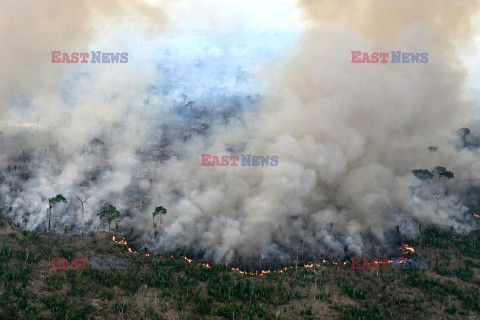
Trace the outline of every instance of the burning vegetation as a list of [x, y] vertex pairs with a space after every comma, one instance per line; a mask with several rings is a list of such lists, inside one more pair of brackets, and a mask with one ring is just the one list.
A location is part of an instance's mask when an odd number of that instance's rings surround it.
[[[112, 230], [118, 235], [123, 234], [122, 243], [128, 241], [136, 246], [144, 248], [145, 254], [161, 254], [169, 256], [169, 252], [181, 249], [170, 244], [169, 233], [176, 220], [172, 213], [167, 215], [167, 210], [161, 206], [153, 207], [152, 195], [161, 181], [161, 171], [168, 170], [168, 165], [172, 158], [182, 156], [179, 148], [177, 153], [164, 153], [158, 158], [158, 146], [138, 150], [136, 156], [142, 159], [142, 165], [133, 170], [129, 184], [119, 195], [112, 194], [111, 201], [117, 201], [121, 204], [119, 210], [94, 192], [103, 185], [104, 179], [112, 174], [113, 167], [111, 163], [113, 148], [102, 139], [94, 138], [87, 144], [83, 144], [80, 154], [80, 159], [85, 162], [85, 170], [74, 190], [75, 197], [71, 197], [72, 190], [66, 190], [70, 195], [68, 199], [61, 194], [51, 198], [34, 196], [33, 203], [19, 201], [31, 192], [30, 184], [38, 179], [45, 166], [50, 166], [50, 171], [63, 170], [65, 156], [58, 144], [48, 140], [48, 134], [40, 140], [48, 143], [48, 148], [44, 148], [44, 152], [36, 152], [41, 146], [23, 150], [14, 157], [9, 157], [9, 163], [0, 173], [0, 178], [3, 184], [4, 215], [20, 221], [23, 229], [31, 229], [35, 232], [66, 233], [73, 235], [85, 235], [92, 232], [92, 227], [108, 225], [108, 233]], [[253, 275], [262, 275], [273, 272], [281, 273], [290, 268], [280, 269], [278, 268], [295, 260], [295, 269], [307, 269], [320, 265], [311, 262], [308, 257], [330, 264], [342, 264], [346, 256], [365, 254], [371, 257], [377, 248], [373, 246], [357, 251], [355, 243], [348, 245], [345, 236], [332, 221], [324, 229], [320, 228], [325, 241], [330, 236], [331, 246], [321, 245], [318, 251], [313, 244], [301, 239], [292, 240], [287, 248], [277, 251], [276, 255], [248, 254], [243, 256], [239, 253], [226, 260], [219, 260], [207, 254], [208, 248], [200, 249], [183, 245], [182, 249], [191, 250], [192, 255], [199, 261], [210, 261], [204, 265], [223, 263], [231, 264], [232, 270]], [[453, 189], [454, 174], [443, 167], [437, 166], [432, 171], [420, 169], [412, 170], [413, 175], [420, 184], [410, 188], [412, 199], [420, 199], [430, 192], [433, 202], [434, 213], [438, 215], [443, 208], [442, 201]], [[422, 234], [422, 224], [418, 222], [421, 217], [396, 210], [392, 221], [397, 223], [396, 232], [382, 248], [384, 254], [395, 253], [395, 243], [401, 242], [401, 249], [404, 254], [415, 254], [414, 248], [404, 243], [402, 239], [416, 233]], [[455, 215], [453, 221], [467, 230], [476, 228], [479, 223], [476, 219], [480, 217], [477, 213], [478, 190], [473, 187], [465, 197], [466, 202], [470, 201], [470, 209], [464, 208], [463, 215]], [[160, 143], [181, 145], [181, 134], [175, 134], [169, 125], [163, 125]], [[153, 211], [151, 224], [136, 225], [139, 216], [149, 209]], [[3, 143], [8, 145], [8, 139], [19, 140], [23, 136], [27, 145], [29, 130], [3, 137]], [[175, 200], [181, 202], [187, 195], [173, 184], [171, 190]], [[233, 145], [225, 150], [232, 153], [247, 148], [245, 144]], [[203, 113], [199, 112], [198, 121], [205, 121], [201, 118], [206, 115], [214, 117], [212, 112]], [[44, 221], [38, 219], [45, 207], [48, 214]], [[205, 130], [198, 131], [198, 136], [207, 134], [210, 127], [202, 126]], [[333, 248], [345, 241], [344, 251]], [[92, 212], [98, 211], [98, 218], [92, 217]], [[145, 229], [150, 236], [140, 235]], [[191, 110], [197, 110], [192, 103]], [[130, 248], [130, 252], [139, 253]]]
[[[133, 249], [125, 239], [116, 237], [85, 237], [80, 242], [74, 237], [39, 235], [26, 231], [19, 233], [0, 220], [0, 255], [3, 289], [1, 294], [0, 317], [16, 314], [21, 318], [30, 317], [37, 319], [92, 317], [103, 319], [142, 316], [146, 318], [169, 318], [172, 313], [180, 313], [187, 317], [198, 318], [213, 316], [224, 319], [255, 317], [260, 318], [274, 317], [281, 319], [302, 318], [306, 319], [323, 316], [333, 319], [363, 317], [369, 319], [393, 319], [399, 317], [414, 319], [429, 317], [440, 319], [451, 317], [472, 317], [480, 311], [479, 291], [480, 285], [476, 274], [480, 267], [479, 230], [459, 239], [455, 234], [427, 227], [417, 239], [406, 239], [415, 252], [395, 262], [402, 265], [422, 257], [429, 260], [428, 270], [404, 269], [397, 270], [377, 268], [353, 270], [349, 259], [341, 263], [323, 260], [254, 273], [235, 268], [198, 262], [186, 257], [184, 252], [174, 252], [169, 256], [147, 255]], [[72, 270], [50, 270], [51, 257], [61, 257], [70, 261], [85, 256], [101, 256], [111, 259], [128, 259], [128, 268], [115, 270], [78, 269]], [[424, 295], [431, 295], [427, 301]]]
[[[188, 43], [174, 39], [184, 37], [158, 21], [174, 23], [162, 6], [144, 6], [142, 1], [119, 7], [119, 16], [107, 14], [101, 5], [81, 2], [64, 8], [70, 18], [82, 13], [76, 24], [48, 16], [53, 10], [39, 10], [44, 14], [11, 21], [15, 34], [4, 34], [8, 61], [3, 68], [9, 75], [0, 99], [0, 214], [14, 221], [20, 229], [42, 234], [81, 236], [108, 233], [124, 238], [141, 253], [169, 256], [172, 252], [189, 251], [188, 258], [250, 272], [289, 266], [294, 260], [296, 268], [324, 259], [337, 264], [352, 256], [387, 257], [400, 250], [416, 255], [405, 239], [423, 238], [424, 229], [434, 225], [462, 237], [476, 230], [480, 224], [478, 217], [480, 168], [478, 127], [464, 116], [473, 114], [473, 106], [463, 95], [468, 74], [453, 57], [461, 56], [460, 48], [473, 40], [472, 20], [477, 8], [473, 0], [462, 6], [432, 4], [434, 15], [410, 2], [401, 7], [354, 3], [346, 7], [305, 0], [298, 3], [312, 27], [299, 30], [296, 35], [284, 30], [238, 31], [220, 28], [226, 37], [209, 37], [194, 19], [182, 19], [181, 23], [193, 23], [197, 33], [188, 36]], [[93, 26], [105, 25], [95, 19], [105, 15], [114, 22], [126, 19], [129, 13], [144, 18], [152, 42], [144, 43], [136, 31], [128, 33], [129, 43], [120, 31], [104, 45], [124, 44], [141, 55], [129, 54], [129, 63], [94, 68], [94, 64], [38, 65], [39, 57], [64, 44], [63, 52], [73, 52], [68, 48], [94, 44]], [[368, 69], [345, 58], [353, 49], [373, 47], [404, 52], [428, 52], [429, 62], [416, 65], [378, 64]], [[201, 154], [237, 156], [242, 153], [261, 156], [278, 155], [278, 166], [226, 167], [201, 166]], [[30, 30], [42, 30], [43, 21], [57, 21], [56, 33], [42, 33], [42, 39], [28, 47]], [[20, 4], [4, 17], [32, 11]], [[150, 34], [164, 27], [167, 34]], [[213, 9], [194, 4], [209, 14]], [[19, 26], [17, 21], [33, 23]], [[11, 63], [17, 57], [23, 61]]]

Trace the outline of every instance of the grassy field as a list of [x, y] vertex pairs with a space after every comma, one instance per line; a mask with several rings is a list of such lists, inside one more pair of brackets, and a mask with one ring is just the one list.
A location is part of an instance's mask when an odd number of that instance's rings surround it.
[[[260, 276], [243, 275], [224, 266], [207, 267], [198, 263], [185, 260], [182, 253], [175, 253], [169, 258], [130, 253], [127, 245], [115, 243], [107, 236], [87, 237], [51, 236], [13, 230], [6, 221], [0, 219], [0, 319], [480, 319], [480, 230], [460, 239], [452, 234], [434, 228], [426, 229], [420, 239], [411, 239], [407, 243], [416, 249], [409, 257], [429, 259], [428, 270], [351, 270], [349, 261], [346, 265], [334, 265], [328, 262], [317, 268], [291, 268], [282, 273], [271, 273]], [[95, 256], [106, 258], [128, 259], [128, 268], [124, 270], [81, 269], [71, 270], [51, 270], [51, 257], [76, 258], [90, 258]]]

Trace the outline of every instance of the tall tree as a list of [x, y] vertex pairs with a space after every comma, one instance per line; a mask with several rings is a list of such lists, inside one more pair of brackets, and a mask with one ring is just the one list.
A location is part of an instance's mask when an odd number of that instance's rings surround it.
[[48, 232], [50, 232], [51, 226], [50, 222], [51, 220], [51, 213], [53, 208], [60, 202], [67, 203], [67, 201], [65, 197], [62, 196], [64, 195], [59, 194], [56, 196], [48, 199], [49, 203], [49, 207], [48, 224]]
[[464, 127], [458, 130], [457, 129], [457, 134], [462, 138], [463, 146], [465, 147], [467, 146], [466, 137], [468, 135], [471, 133], [469, 129]]
[[111, 222], [114, 220], [118, 219], [121, 214], [120, 213], [113, 205], [106, 205], [101, 212], [97, 213], [97, 216], [104, 219], [106, 218], [108, 221], [109, 229], [109, 233], [110, 235], [110, 230]]
[[82, 215], [82, 219], [83, 221], [84, 211], [84, 204], [86, 203], [90, 196], [88, 195], [84, 195], [86, 196], [76, 196], [77, 200], [79, 200], [81, 204]]
[[436, 199], [436, 213], [438, 213], [439, 207], [439, 201], [442, 197], [444, 195], [440, 192], [434, 192], [436, 191], [432, 192], [433, 197]]
[[[84, 214], [84, 204], [86, 203], [90, 196], [89, 195], [85, 195], [83, 196], [76, 196], [76, 198], [80, 201], [81, 205], [82, 215], [82, 220], [83, 222]], [[83, 238], [82, 233], [80, 239], [81, 243], [83, 243]]]
[[[155, 208], [155, 209], [152, 213], [153, 218], [154, 228], [156, 228], [155, 217], [156, 215], [160, 214], [160, 226], [162, 222], [161, 220], [161, 216], [167, 214], [167, 211], [164, 207], [160, 206], [159, 206]], [[157, 234], [156, 230], [155, 229], [155, 238]]]

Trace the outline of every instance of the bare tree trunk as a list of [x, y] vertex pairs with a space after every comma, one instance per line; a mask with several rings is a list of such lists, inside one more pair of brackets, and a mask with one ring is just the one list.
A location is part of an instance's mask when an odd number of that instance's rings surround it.
[[317, 272], [315, 268], [316, 267], [315, 262], [314, 260], [313, 265], [313, 271], [315, 275], [314, 289], [313, 296], [314, 305], [315, 307], [316, 299], [316, 292], [317, 276]]
[[50, 223], [51, 217], [51, 212], [52, 208], [50, 207], [49, 206], [49, 210], [48, 225], [48, 233], [50, 233], [50, 228], [51, 230], [50, 226], [51, 227]]

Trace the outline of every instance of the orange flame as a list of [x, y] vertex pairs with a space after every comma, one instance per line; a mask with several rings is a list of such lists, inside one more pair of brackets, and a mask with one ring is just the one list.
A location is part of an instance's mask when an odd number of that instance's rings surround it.
[[478, 218], [480, 218], [480, 215], [473, 213], [473, 217], [474, 216]]
[[405, 252], [407, 253], [411, 252], [409, 253], [414, 253], [414, 248], [411, 247], [406, 244], [404, 244], [403, 247], [402, 247]]
[[[404, 263], [409, 262], [409, 259], [405, 257], [402, 258], [402, 259], [394, 261], [397, 263], [401, 263], [400, 264]], [[388, 263], [393, 263], [393, 260], [388, 259]]]
[[[183, 257], [187, 262], [192, 263], [195, 261], [192, 259], [190, 259], [185, 256]], [[207, 263], [198, 263], [210, 269], [212, 267]], [[174, 256], [170, 256], [171, 259]]]
[[[262, 276], [266, 274], [275, 273], [283, 273], [290, 269], [294, 269], [296, 266], [289, 266], [280, 269], [272, 270], [261, 270], [257, 272], [253, 272], [243, 271], [238, 268], [231, 268], [231, 270], [239, 273], [245, 275], [258, 276]], [[328, 260], [322, 258], [322, 263], [316, 263], [304, 264], [303, 266], [299, 265], [297, 269], [308, 269], [321, 266], [329, 262]], [[190, 259], [183, 255], [184, 260], [190, 263], [197, 263], [205, 267], [210, 269], [212, 267], [207, 263], [196, 262], [192, 259]], [[118, 241], [116, 237], [112, 237], [112, 240], [116, 243], [125, 245], [129, 245], [128, 244], [124, 237], [123, 239]], [[139, 252], [135, 251], [129, 247], [128, 250], [130, 253], [139, 254]], [[342, 265], [334, 261], [331, 262], [335, 265]], [[343, 265], [347, 265], [347, 261], [343, 261]], [[169, 258], [173, 258], [173, 255], [170, 255]], [[150, 256], [150, 254], [145, 254], [145, 256]]]
[[117, 241], [115, 236], [113, 236], [112, 239], [113, 241], [120, 244], [124, 244], [127, 245], [127, 241], [124, 239], [123, 239], [119, 241]]
[[[112, 240], [116, 243], [125, 245], [129, 245], [128, 244], [125, 238], [122, 238], [122, 240], [118, 241], [114, 235], [112, 238]], [[139, 254], [139, 253], [133, 250], [129, 247], [128, 250], [130, 253]], [[150, 254], [143, 254], [146, 256], [150, 256]]]

